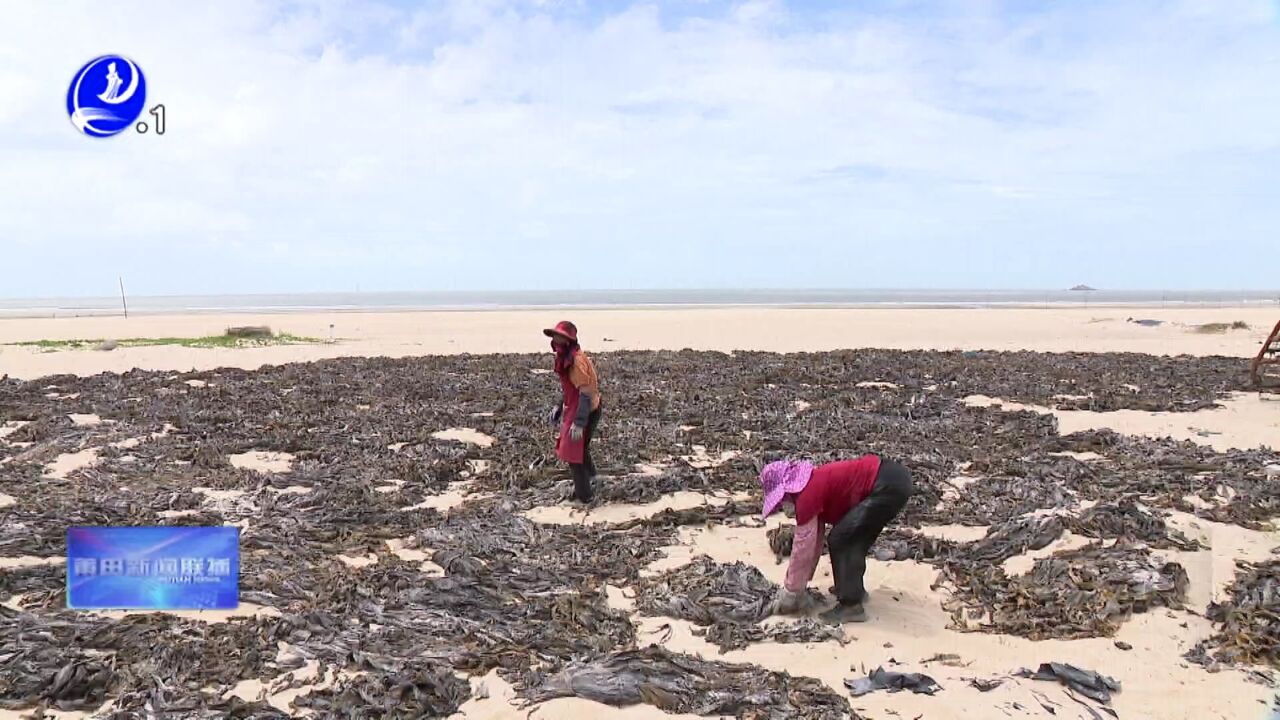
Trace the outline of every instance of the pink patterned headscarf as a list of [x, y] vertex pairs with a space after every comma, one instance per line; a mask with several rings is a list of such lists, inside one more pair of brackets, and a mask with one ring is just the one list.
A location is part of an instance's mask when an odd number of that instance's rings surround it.
[[767, 464], [762, 470], [759, 477], [764, 493], [763, 510], [762, 517], [766, 518], [775, 511], [787, 495], [801, 492], [808, 483], [814, 468], [812, 463], [805, 461], [778, 461]]

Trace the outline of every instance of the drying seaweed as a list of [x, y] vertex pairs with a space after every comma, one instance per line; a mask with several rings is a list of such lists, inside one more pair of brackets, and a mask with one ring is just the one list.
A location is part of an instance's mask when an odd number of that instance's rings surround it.
[[[780, 587], [765, 578], [758, 569], [745, 563], [719, 564], [704, 555], [681, 567], [638, 583], [636, 606], [641, 614], [682, 619], [707, 628], [704, 634], [707, 640], [719, 646], [721, 653], [743, 647], [750, 642], [769, 640], [780, 642], [818, 642], [830, 639], [843, 641], [843, 635], [836, 629], [811, 620], [760, 627], [756, 624], [771, 615], [771, 604]], [[818, 596], [810, 591], [816, 601]]]
[[363, 674], [339, 680], [334, 687], [312, 692], [299, 698], [296, 705], [321, 713], [323, 717], [361, 719], [390, 718], [407, 720], [411, 718], [443, 718], [451, 716], [471, 694], [469, 683], [457, 677], [448, 667], [433, 663], [409, 662], [380, 667], [381, 675]]
[[[979, 393], [1039, 406], [1184, 411], [1209, 407], [1245, 383], [1238, 359], [1128, 355], [857, 350], [826, 353], [619, 352], [596, 356], [611, 404], [592, 450], [602, 474], [601, 503], [648, 502], [682, 489], [733, 500], [614, 524], [551, 526], [526, 520], [523, 511], [560, 502], [567, 473], [551, 452], [554, 432], [539, 416], [559, 388], [544, 373], [548, 358], [528, 355], [338, 359], [312, 363], [186, 373], [138, 371], [0, 381], [0, 422], [26, 421], [0, 440], [0, 490], [17, 501], [0, 509], [0, 556], [63, 557], [67, 525], [183, 525], [237, 523], [242, 527], [242, 598], [276, 614], [214, 624], [150, 615], [119, 620], [63, 611], [64, 567], [39, 565], [0, 572], [0, 608], [0, 694], [9, 708], [91, 708], [102, 698], [113, 700], [120, 719], [150, 711], [185, 717], [283, 717], [277, 710], [220, 694], [242, 679], [276, 679], [288, 671], [276, 648], [286, 642], [299, 656], [362, 677], [302, 697], [323, 715], [351, 717], [377, 713], [393, 696], [444, 712], [466, 691], [440, 673], [482, 674], [496, 668], [529, 698], [533, 679], [617, 661], [635, 678], [666, 676], [695, 711], [784, 716], [800, 706], [813, 717], [843, 716], [847, 703], [816, 681], [781, 677], [749, 666], [695, 665], [696, 677], [685, 677], [681, 660], [635, 651], [635, 630], [627, 615], [608, 607], [604, 585], [641, 588], [641, 570], [678, 540], [681, 526], [741, 524], [760, 528], [756, 462], [789, 455], [824, 462], [870, 451], [899, 459], [911, 469], [918, 492], [872, 550], [878, 559], [932, 562], [954, 583], [957, 608], [995, 614], [984, 629], [1045, 637], [1103, 635], [1128, 612], [1177, 601], [1184, 576], [1128, 545], [1041, 561], [1025, 578], [1008, 578], [995, 560], [1038, 545], [1057, 526], [1021, 525], [1027, 513], [1098, 501], [1097, 511], [1056, 515], [1064, 529], [1094, 538], [1139, 540], [1157, 548], [1189, 546], [1156, 517], [1171, 508], [1255, 528], [1280, 513], [1280, 487], [1263, 470], [1280, 459], [1265, 449], [1222, 453], [1193, 443], [1132, 438], [1104, 431], [1060, 435], [1051, 415], [967, 406], [963, 398]], [[704, 602], [709, 577], [676, 592], [706, 612], [708, 641], [735, 648], [746, 642], [819, 640], [811, 622], [761, 624], [753, 602], [776, 588], [743, 574], [746, 590], [720, 589], [734, 603], [713, 609]], [[950, 543], [915, 532], [924, 523], [994, 526], [979, 544]], [[267, 474], [233, 465], [231, 456], [254, 451], [289, 453], [289, 469]], [[434, 437], [440, 429], [469, 427], [496, 440], [485, 446]], [[60, 479], [47, 472], [60, 455], [96, 450]], [[414, 507], [445, 492], [465, 493], [462, 504], [438, 511]], [[421, 553], [445, 574], [391, 552], [392, 540]], [[1065, 451], [1098, 452], [1103, 464], [1054, 455]], [[375, 557], [365, 568], [344, 566], [338, 555]], [[93, 414], [111, 422], [77, 426], [69, 414]], [[721, 706], [703, 706], [697, 687], [708, 687]], [[785, 555], [783, 529], [769, 536], [776, 553]], [[714, 462], [690, 462], [698, 444]], [[635, 473], [641, 464], [663, 468], [656, 476]], [[893, 387], [859, 387], [872, 377]]]
[[1280, 560], [1255, 564], [1242, 562], [1238, 563], [1235, 581], [1229, 589], [1229, 599], [1209, 605], [1206, 617], [1217, 625], [1217, 630], [1211, 638], [1199, 644], [1186, 655], [1187, 659], [1212, 668], [1217, 663], [1232, 665], [1240, 663], [1257, 664], [1280, 667]]
[[764, 670], [758, 667], [714, 662], [674, 653], [652, 645], [643, 649], [620, 652], [589, 663], [575, 663], [556, 675], [531, 672], [522, 695], [531, 703], [574, 696], [617, 707], [648, 704], [670, 713], [686, 713], [707, 716], [733, 716], [738, 718], [781, 717], [815, 720], [834, 718], [862, 718], [851, 710], [847, 701], [818, 680]]
[[695, 628], [693, 634], [702, 636], [707, 642], [717, 646], [721, 653], [744, 648], [750, 643], [767, 641], [781, 644], [810, 643], [829, 641], [845, 644], [847, 640], [841, 628], [810, 618], [806, 618], [797, 621], [772, 624], [764, 626], [726, 621], [717, 621], [705, 628]]
[[1169, 528], [1164, 520], [1142, 509], [1131, 499], [1127, 498], [1116, 503], [1106, 503], [1093, 506], [1070, 521], [1070, 529], [1077, 534], [1096, 539], [1113, 538], [1125, 538], [1143, 542], [1153, 548], [1192, 551], [1202, 549], [1202, 545], [1197, 541], [1188, 538], [1179, 531]]
[[1065, 529], [1063, 521], [1057, 517], [1032, 517], [1004, 523], [990, 527], [985, 537], [964, 547], [963, 556], [965, 561], [972, 564], [995, 566], [1013, 557], [1031, 550], [1043, 549], [1060, 537]]
[[714, 524], [730, 525], [749, 524], [744, 518], [758, 517], [760, 503], [731, 500], [723, 504], [701, 506], [679, 510], [670, 508], [665, 509], [651, 516], [617, 523], [613, 526], [620, 529], [630, 529], [638, 527], [671, 529], [678, 527], [699, 525], [710, 526]]
[[957, 543], [948, 540], [932, 537], [908, 528], [891, 525], [881, 533], [873, 547], [874, 558], [881, 561], [902, 561], [911, 560], [921, 562], [927, 562], [950, 556], [956, 549]]
[[1128, 616], [1158, 607], [1183, 608], [1188, 581], [1185, 569], [1177, 563], [1160, 561], [1143, 546], [1128, 545], [1122, 541], [1109, 546], [1097, 543], [1037, 560], [1029, 574], [1009, 577], [1001, 566], [957, 558], [944, 561], [939, 581], [954, 588], [953, 597], [945, 604], [952, 611], [953, 627], [962, 630], [982, 630], [1022, 636], [1033, 640], [1110, 637]]

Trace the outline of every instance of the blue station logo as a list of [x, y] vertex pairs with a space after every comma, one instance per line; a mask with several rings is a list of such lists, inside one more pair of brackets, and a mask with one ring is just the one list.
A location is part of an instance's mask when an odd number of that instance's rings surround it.
[[67, 98], [67, 111], [74, 126], [82, 133], [94, 137], [105, 137], [115, 135], [130, 127], [142, 113], [146, 103], [146, 83], [142, 72], [134, 62], [120, 55], [106, 55], [91, 60], [80, 69], [71, 82]]

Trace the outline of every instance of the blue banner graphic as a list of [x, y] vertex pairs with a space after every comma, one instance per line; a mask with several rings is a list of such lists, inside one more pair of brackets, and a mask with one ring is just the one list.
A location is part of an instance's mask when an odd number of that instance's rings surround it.
[[234, 526], [210, 527], [72, 527], [67, 530], [67, 607], [74, 609], [139, 609], [162, 610], [197, 609], [235, 609], [238, 605], [239, 557], [239, 528]]

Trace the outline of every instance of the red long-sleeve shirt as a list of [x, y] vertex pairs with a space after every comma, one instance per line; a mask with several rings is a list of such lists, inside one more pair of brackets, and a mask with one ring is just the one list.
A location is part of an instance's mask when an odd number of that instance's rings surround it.
[[805, 488], [792, 498], [795, 504], [797, 525], [794, 536], [791, 556], [784, 586], [791, 592], [802, 592], [812, 578], [821, 552], [826, 526], [836, 524], [854, 507], [865, 499], [873, 488], [880, 464], [880, 456], [869, 454], [856, 459], [825, 464], [815, 468]]

